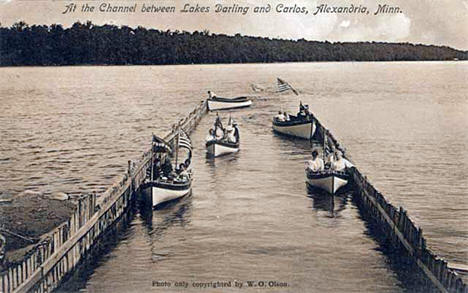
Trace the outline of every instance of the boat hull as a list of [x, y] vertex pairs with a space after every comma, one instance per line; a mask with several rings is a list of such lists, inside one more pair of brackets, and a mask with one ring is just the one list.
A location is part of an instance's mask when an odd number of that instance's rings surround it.
[[189, 194], [192, 190], [191, 185], [189, 184], [182, 186], [178, 188], [174, 188], [170, 186], [161, 185], [157, 184], [153, 184], [150, 188], [151, 188], [151, 201], [154, 209], [155, 208], [162, 204], [185, 196]]
[[206, 143], [206, 147], [207, 153], [209, 156], [216, 157], [238, 152], [240, 148], [239, 149], [239, 144], [229, 144], [220, 142], [212, 141], [213, 142], [208, 142]]
[[341, 172], [322, 172], [320, 173], [307, 173], [307, 179], [306, 183], [309, 188], [317, 188], [325, 191], [331, 194], [335, 194], [337, 191], [348, 183], [348, 176]]
[[273, 122], [273, 130], [277, 133], [298, 138], [311, 140], [316, 130], [316, 123], [312, 121], [308, 121], [304, 123], [293, 123], [295, 124]]
[[241, 108], [248, 107], [252, 104], [252, 100], [246, 100], [242, 101], [242, 100], [238, 101], [232, 100], [234, 101], [220, 101], [208, 99], [207, 104], [208, 102], [208, 109], [211, 111], [223, 110]]

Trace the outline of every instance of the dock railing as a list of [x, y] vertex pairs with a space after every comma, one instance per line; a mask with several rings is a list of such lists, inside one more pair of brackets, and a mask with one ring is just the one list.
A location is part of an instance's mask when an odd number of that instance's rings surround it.
[[[406, 210], [402, 207], [397, 208], [387, 201], [383, 194], [377, 191], [364, 175], [363, 176], [357, 168], [353, 167], [351, 171], [352, 178], [357, 190], [354, 195], [361, 205], [365, 212], [373, 218], [379, 226], [380, 230], [385, 232], [384, 237], [388, 239], [392, 246], [399, 248], [403, 248], [420, 270], [432, 284], [436, 288], [441, 292], [448, 293], [468, 293], [468, 288], [456, 271], [448, 267], [448, 262], [442, 258], [438, 256], [426, 246], [426, 239], [424, 238], [422, 229], [416, 226], [409, 216]], [[319, 120], [315, 116], [317, 138], [323, 142], [324, 136], [328, 137], [327, 141], [346, 156], [345, 150], [339, 143], [332, 133], [321, 124]]]
[[[126, 173], [117, 177], [115, 183], [99, 196], [94, 193], [80, 197], [77, 201], [75, 212], [71, 215], [69, 219], [48, 233], [42, 236], [40, 241], [28, 252], [21, 262], [8, 265], [7, 269], [0, 273], [0, 293], [23, 292], [51, 292], [60, 285], [61, 281], [75, 269], [80, 262], [90, 251], [101, 235], [109, 229], [126, 212], [133, 202], [134, 195], [146, 178], [146, 172], [152, 161], [153, 152], [149, 150], [144, 152], [138, 161], [134, 163], [129, 161]], [[202, 101], [189, 115], [179, 121], [182, 129], [188, 133], [192, 131], [207, 111], [206, 101]], [[172, 142], [176, 135], [174, 127], [164, 138], [167, 142]]]

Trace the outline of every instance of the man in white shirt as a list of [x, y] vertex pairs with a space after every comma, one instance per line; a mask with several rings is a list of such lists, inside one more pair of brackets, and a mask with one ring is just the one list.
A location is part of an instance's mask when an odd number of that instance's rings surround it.
[[275, 117], [276, 120], [280, 121], [284, 121], [286, 120], [284, 115], [280, 110], [277, 115]]
[[236, 138], [234, 134], [234, 128], [228, 128], [227, 133], [227, 138], [228, 142], [235, 143], [236, 143]]
[[208, 91], [208, 95], [210, 99], [217, 97], [216, 96], [216, 94], [214, 92]]
[[214, 134], [214, 130], [211, 128], [209, 131], [209, 133], [206, 138], [206, 142], [214, 140], [216, 140], [216, 138]]
[[337, 151], [336, 153], [335, 151], [335, 159], [331, 164], [332, 171], [333, 170], [339, 171], [343, 171], [347, 168], [353, 167], [353, 165], [347, 160], [343, 158], [341, 152]]
[[309, 160], [306, 164], [306, 169], [308, 169], [313, 172], [319, 172], [324, 170], [324, 163], [322, 159], [318, 157], [318, 152], [317, 150], [313, 150], [312, 153], [312, 160]]

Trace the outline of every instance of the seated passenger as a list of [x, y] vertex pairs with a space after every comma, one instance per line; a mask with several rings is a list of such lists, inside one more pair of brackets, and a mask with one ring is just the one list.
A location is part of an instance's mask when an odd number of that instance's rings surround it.
[[215, 132], [215, 138], [218, 139], [223, 139], [225, 134], [224, 129], [220, 128], [221, 127], [216, 127]]
[[302, 111], [305, 109], [304, 104], [303, 106], [302, 101], [300, 101], [299, 110]]
[[284, 113], [285, 121], [290, 121], [290, 117], [288, 113], [285, 111]]
[[205, 138], [206, 142], [216, 140], [215, 134], [213, 129], [209, 129], [209, 133], [206, 138], [206, 140]]
[[179, 166], [179, 171], [178, 178], [180, 179], [187, 180], [189, 176], [189, 175], [187, 171], [186, 167], [184, 163], [181, 163]]
[[184, 161], [185, 169], [188, 170], [190, 166], [191, 162], [191, 159], [189, 158]]
[[341, 152], [337, 151], [336, 153], [335, 151], [335, 159], [332, 163], [331, 166], [332, 170], [339, 171], [343, 171], [347, 168], [349, 168], [353, 166], [350, 162], [343, 158]]
[[238, 126], [236, 122], [233, 122], [234, 132], [235, 141], [238, 142], [239, 142], [240, 136]]
[[208, 95], [210, 99], [215, 98], [216, 98], [216, 94], [210, 91], [208, 91]]
[[284, 115], [280, 110], [277, 115], [275, 117], [276, 120], [280, 121], [284, 121], [286, 120]]
[[311, 120], [313, 116], [311, 112], [310, 113], [308, 105], [305, 105], [305, 111], [304, 109], [305, 116], [307, 120]]
[[318, 152], [317, 150], [313, 150], [312, 153], [312, 160], [309, 160], [306, 164], [306, 169], [308, 169], [313, 172], [319, 172], [324, 170], [324, 163], [322, 159], [318, 157]]
[[234, 128], [230, 127], [229, 126], [226, 130], [227, 134], [226, 137], [228, 142], [235, 143], [237, 142], [236, 136], [235, 135]]
[[334, 147], [332, 146], [329, 153], [326, 156], [326, 164], [330, 165], [334, 162], [335, 158], [335, 154], [336, 152]]
[[171, 161], [169, 157], [170, 156], [166, 156], [163, 164], [162, 165], [161, 170], [162, 168], [162, 175], [168, 178], [172, 171], [172, 166]]
[[297, 117], [299, 119], [304, 119], [306, 118], [306, 114], [304, 109], [302, 109], [298, 112]]

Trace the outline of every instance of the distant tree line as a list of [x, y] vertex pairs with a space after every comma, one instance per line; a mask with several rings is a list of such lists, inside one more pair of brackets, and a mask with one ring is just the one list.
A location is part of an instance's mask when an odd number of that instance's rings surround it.
[[314, 41], [273, 39], [261, 37], [243, 36], [239, 34], [232, 36], [221, 34], [211, 34], [207, 31], [184, 32], [176, 31], [164, 31], [139, 27], [135, 29], [127, 26], [103, 25], [94, 25], [90, 22], [73, 24], [69, 29], [57, 24], [28, 26], [25, 22], [19, 22], [10, 27], [0, 27], [0, 66], [53, 65], [110, 64], [114, 65], [137, 64], [143, 65], [156, 64], [246, 63], [271, 62], [332, 61], [403, 61], [468, 59], [468, 51], [460, 51], [449, 47], [404, 43], [362, 42], [339, 42], [335, 43]]

